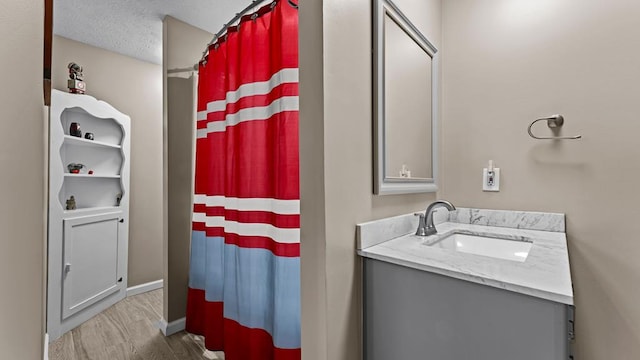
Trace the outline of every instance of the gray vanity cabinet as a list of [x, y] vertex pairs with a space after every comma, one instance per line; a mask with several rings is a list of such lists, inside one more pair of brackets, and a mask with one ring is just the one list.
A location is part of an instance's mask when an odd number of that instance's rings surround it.
[[517, 293], [372, 259], [364, 257], [364, 360], [571, 360], [569, 336], [573, 310], [567, 305]]

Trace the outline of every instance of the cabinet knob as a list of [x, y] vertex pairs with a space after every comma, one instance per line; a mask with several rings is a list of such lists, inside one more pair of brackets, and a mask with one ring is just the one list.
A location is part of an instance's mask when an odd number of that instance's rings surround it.
[[124, 223], [124, 219], [120, 219], [119, 221], [120, 223]]

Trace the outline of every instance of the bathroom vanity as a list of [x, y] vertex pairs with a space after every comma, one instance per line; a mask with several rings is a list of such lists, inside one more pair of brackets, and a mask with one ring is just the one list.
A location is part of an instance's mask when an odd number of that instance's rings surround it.
[[570, 344], [573, 337], [573, 296], [563, 214], [467, 209], [459, 209], [451, 212], [439, 210], [434, 219], [438, 233], [430, 236], [415, 236], [418, 219], [410, 214], [357, 225], [358, 254], [363, 257], [363, 282], [364, 356], [365, 360], [410, 359], [459, 360], [463, 359], [484, 360], [512, 359], [523, 360], [564, 360], [572, 358]]

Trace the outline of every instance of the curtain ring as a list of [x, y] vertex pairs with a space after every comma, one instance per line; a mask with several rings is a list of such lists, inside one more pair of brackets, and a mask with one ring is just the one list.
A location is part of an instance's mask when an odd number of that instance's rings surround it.
[[272, 9], [277, 5], [277, 1], [273, 1], [270, 6], [271, 6], [271, 10]]
[[257, 13], [253, 13], [251, 16], [251, 20], [255, 21], [259, 16], [259, 14]]

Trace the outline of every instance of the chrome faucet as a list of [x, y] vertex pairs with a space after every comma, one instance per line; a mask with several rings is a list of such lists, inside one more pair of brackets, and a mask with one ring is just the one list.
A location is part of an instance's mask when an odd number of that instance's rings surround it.
[[419, 217], [419, 223], [418, 228], [415, 235], [422, 236], [429, 236], [437, 233], [433, 220], [433, 214], [435, 210], [440, 207], [445, 207], [448, 211], [452, 211], [456, 209], [454, 205], [447, 201], [443, 200], [439, 200], [430, 204], [427, 208], [424, 214], [422, 213], [415, 213], [414, 215]]

